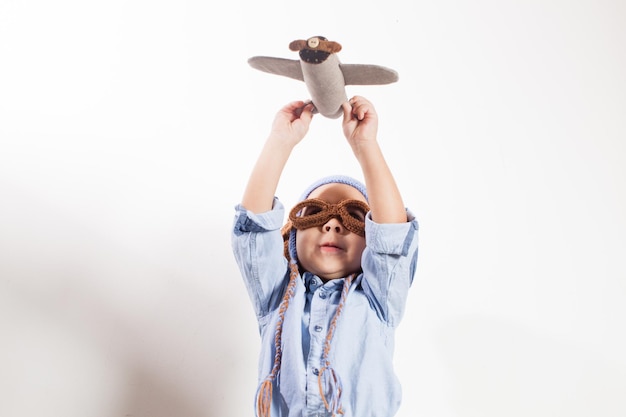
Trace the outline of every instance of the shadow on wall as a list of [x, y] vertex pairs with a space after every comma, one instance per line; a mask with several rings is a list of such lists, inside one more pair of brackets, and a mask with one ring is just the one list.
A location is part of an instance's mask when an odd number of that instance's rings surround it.
[[250, 345], [258, 339], [252, 308], [241, 308], [249, 302], [230, 253], [228, 230], [188, 229], [149, 248], [134, 252], [132, 246], [121, 247], [103, 236], [95, 238], [84, 231], [70, 230], [66, 221], [60, 228], [64, 234], [50, 234], [52, 242], [34, 240], [28, 247], [29, 253], [15, 252], [14, 258], [4, 257], [0, 263], [0, 344], [0, 415], [27, 417], [51, 416], [138, 417], [224, 417], [251, 413], [256, 373], [256, 357], [249, 355]]
[[525, 417], [586, 416], [622, 417], [626, 406], [626, 370], [620, 363], [613, 363], [579, 346], [536, 333], [514, 323], [496, 321], [487, 318], [475, 317], [448, 323], [438, 334], [439, 347], [445, 364], [449, 366], [447, 379], [451, 381], [448, 402], [461, 416]]

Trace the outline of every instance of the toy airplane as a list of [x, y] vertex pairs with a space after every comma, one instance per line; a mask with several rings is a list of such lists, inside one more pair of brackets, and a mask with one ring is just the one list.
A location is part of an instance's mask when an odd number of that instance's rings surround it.
[[250, 58], [248, 62], [252, 67], [261, 71], [304, 81], [316, 110], [325, 117], [336, 118], [343, 114], [341, 106], [347, 99], [345, 85], [378, 85], [394, 83], [399, 79], [396, 71], [381, 66], [365, 64], [340, 64], [337, 54], [342, 48], [338, 42], [328, 41], [325, 37], [318, 36], [303, 40], [295, 40], [289, 44], [290, 50], [299, 52], [300, 60], [295, 60], [271, 57], [258, 56]]

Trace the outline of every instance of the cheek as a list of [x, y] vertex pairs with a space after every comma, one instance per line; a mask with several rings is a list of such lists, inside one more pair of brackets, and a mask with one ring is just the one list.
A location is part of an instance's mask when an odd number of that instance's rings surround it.
[[307, 229], [297, 231], [296, 236], [296, 251], [300, 259], [302, 255], [306, 255], [306, 250], [310, 243], [310, 234]]
[[311, 238], [311, 233], [307, 233], [308, 229], [300, 230], [296, 233], [296, 251], [300, 267], [308, 271], [313, 267], [312, 262], [312, 258], [311, 249], [312, 245]]
[[361, 236], [354, 235], [350, 243], [351, 247], [350, 264], [353, 266], [360, 266], [363, 252], [366, 248], [366, 244], [365, 239], [360, 237]]
[[361, 236], [357, 237], [354, 243], [356, 248], [362, 253], [364, 250], [366, 246], [366, 241], [364, 237], [359, 237]]

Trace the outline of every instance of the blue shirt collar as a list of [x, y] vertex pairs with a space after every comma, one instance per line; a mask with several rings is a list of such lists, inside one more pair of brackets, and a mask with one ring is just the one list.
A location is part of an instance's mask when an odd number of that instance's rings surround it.
[[[342, 289], [345, 279], [345, 278], [336, 279], [330, 280], [325, 283], [322, 279], [315, 275], [309, 272], [304, 272], [303, 277], [304, 284], [307, 292], [315, 292], [318, 288], [323, 287], [328, 291], [338, 291]], [[359, 274], [354, 281], [352, 285], [360, 283], [363, 274]]]

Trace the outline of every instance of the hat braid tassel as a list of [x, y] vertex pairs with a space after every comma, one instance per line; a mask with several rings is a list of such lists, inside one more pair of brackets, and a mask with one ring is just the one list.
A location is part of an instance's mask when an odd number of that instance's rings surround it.
[[266, 378], [260, 385], [257, 392], [257, 417], [270, 417], [271, 413], [272, 394], [273, 392], [272, 380], [270, 378]]
[[333, 417], [338, 414], [344, 414], [341, 404], [342, 385], [340, 377], [331, 366], [329, 358], [331, 343], [339, 318], [341, 314], [352, 282], [357, 274], [352, 274], [345, 279], [339, 304], [330, 325], [326, 338], [323, 352], [324, 366], [321, 370], [318, 376], [318, 385], [321, 397], [327, 410], [331, 413]]
[[282, 331], [285, 313], [295, 292], [296, 282], [298, 275], [298, 268], [296, 262], [290, 261], [290, 277], [289, 282], [279, 308], [279, 316], [275, 333], [275, 355], [273, 368], [270, 373], [259, 386], [256, 396], [256, 413], [258, 417], [271, 417], [271, 408], [273, 393], [273, 383], [280, 371], [282, 356]]
[[342, 385], [339, 376], [332, 367], [328, 366], [322, 368], [318, 377], [318, 384], [323, 402], [327, 410], [331, 413], [333, 417], [338, 414], [344, 414], [341, 404]]

